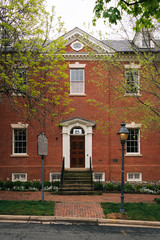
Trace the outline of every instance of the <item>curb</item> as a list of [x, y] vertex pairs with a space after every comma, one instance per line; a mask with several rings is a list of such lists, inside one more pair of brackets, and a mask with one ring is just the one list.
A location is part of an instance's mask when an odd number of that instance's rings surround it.
[[94, 223], [98, 225], [117, 225], [134, 226], [138, 226], [155, 227], [159, 227], [160, 229], [160, 222], [158, 221], [146, 221], [132, 220], [112, 219], [100, 219], [96, 218], [70, 217], [50, 216], [31, 216], [13, 215], [0, 215], [0, 222], [14, 222], [33, 223], [46, 223], [51, 224], [70, 223], [76, 223], [80, 222], [89, 223]]

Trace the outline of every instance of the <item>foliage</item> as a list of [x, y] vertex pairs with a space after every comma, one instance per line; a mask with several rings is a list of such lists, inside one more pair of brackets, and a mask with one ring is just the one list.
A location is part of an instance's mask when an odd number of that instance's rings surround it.
[[154, 19], [155, 20], [159, 22], [160, 22], [160, 7], [159, 0], [151, 0], [153, 1], [147, 0], [118, 0], [116, 6], [115, 5], [110, 6], [109, 3], [114, 4], [110, 2], [112, 1], [111, 0], [96, 0], [94, 9], [95, 17], [93, 21], [94, 25], [96, 23], [96, 19], [101, 18], [108, 19], [111, 24], [117, 24], [117, 21], [121, 20], [124, 12], [125, 12], [129, 15], [131, 15], [131, 17], [136, 19], [136, 25], [135, 27], [136, 31], [140, 31], [143, 28], [153, 28], [155, 23]]
[[[129, 218], [131, 220], [136, 220], [153, 221], [160, 221], [160, 208], [159, 204], [154, 204], [156, 203], [151, 204], [147, 203], [125, 203], [124, 206], [126, 212], [125, 213]], [[105, 216], [107, 219], [107, 214], [112, 213], [116, 213], [120, 212], [120, 203], [101, 203]]]
[[15, 0], [2, 0], [0, 4], [0, 29], [1, 33], [0, 42], [0, 99], [6, 104], [7, 100], [13, 110], [18, 113], [27, 120], [35, 119], [43, 124], [46, 120], [46, 118], [50, 119], [54, 118], [64, 110], [69, 103], [68, 92], [69, 85], [65, 79], [68, 77], [65, 73], [67, 66], [64, 60], [64, 42], [63, 38], [54, 39], [56, 35], [63, 32], [63, 25], [60, 21], [60, 19], [56, 20], [54, 18], [54, 7], [50, 15], [45, 9], [45, 0], [23, 0], [19, 1]]
[[158, 203], [160, 203], [160, 198], [155, 198], [155, 201]]
[[11, 215], [32, 215], [37, 216], [35, 215], [42, 216], [53, 216], [54, 214], [54, 202], [48, 201], [43, 202], [43, 203], [40, 201], [11, 201], [1, 200], [0, 203], [0, 214]]
[[[95, 85], [96, 87], [98, 96], [92, 98], [87, 100], [89, 103], [97, 109], [97, 119], [98, 125], [103, 131], [104, 134], [114, 128], [109, 125], [109, 123], [114, 125], [117, 120], [125, 121], [128, 123], [133, 122], [142, 123], [141, 131], [153, 128], [160, 128], [160, 79], [159, 56], [158, 50], [156, 53], [150, 46], [144, 52], [139, 46], [135, 46], [128, 40], [130, 51], [128, 54], [117, 52], [110, 54], [106, 54], [103, 58], [101, 55], [101, 61], [97, 61], [96, 65], [92, 68], [90, 84]], [[136, 73], [138, 81], [134, 80], [134, 84], [132, 84], [131, 77], [133, 80]], [[96, 59], [95, 55], [91, 53], [90, 55], [94, 62]], [[142, 40], [145, 39], [145, 33], [142, 31], [141, 36]], [[131, 66], [132, 63], [133, 67], [129, 69], [127, 73], [127, 68], [124, 66]], [[154, 42], [156, 48], [159, 49], [159, 43]], [[127, 76], [128, 72], [130, 75], [130, 81], [127, 80]], [[133, 64], [130, 55], [134, 55]], [[149, 30], [147, 33], [151, 37]], [[111, 121], [107, 121], [109, 117]], [[129, 57], [128, 61], [125, 60]]]
[[94, 183], [94, 190], [99, 191], [103, 191], [104, 186], [103, 185], [102, 183]]
[[[148, 182], [135, 183], [137, 182], [130, 183], [126, 182], [124, 185], [124, 192], [127, 193], [138, 193], [151, 194], [155, 194], [159, 195], [160, 193], [160, 184], [158, 183], [153, 182], [147, 183]], [[121, 192], [121, 183], [119, 182], [108, 182], [104, 183], [100, 182], [95, 182], [94, 184], [94, 188], [95, 190], [99, 190], [105, 192]]]

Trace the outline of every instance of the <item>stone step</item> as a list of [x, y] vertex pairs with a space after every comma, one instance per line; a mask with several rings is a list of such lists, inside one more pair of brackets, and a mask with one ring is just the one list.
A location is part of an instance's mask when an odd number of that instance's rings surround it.
[[91, 184], [91, 180], [90, 171], [85, 169], [81, 170], [83, 169], [72, 169], [70, 172], [68, 168], [68, 170], [65, 170], [63, 176], [63, 184], [60, 188], [58, 192], [59, 194], [68, 195], [66, 194], [72, 195], [74, 194], [75, 195], [83, 194], [88, 195], [86, 194], [91, 194], [91, 192], [93, 192], [92, 186]]

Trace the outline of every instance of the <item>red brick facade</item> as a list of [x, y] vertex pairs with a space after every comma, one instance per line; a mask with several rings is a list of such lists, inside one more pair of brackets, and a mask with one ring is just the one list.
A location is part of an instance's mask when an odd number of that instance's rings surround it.
[[[85, 89], [84, 94], [69, 94], [73, 101], [70, 106], [76, 108], [73, 112], [64, 118], [60, 117], [59, 122], [63, 122], [63, 126], [57, 126], [53, 123], [48, 123], [46, 129], [46, 135], [48, 139], [48, 155], [45, 159], [44, 167], [45, 180], [50, 180], [50, 173], [61, 173], [62, 159], [65, 155], [66, 168], [69, 168], [70, 160], [70, 126], [81, 127], [85, 130], [85, 167], [88, 168], [89, 158], [92, 157], [92, 165], [94, 173], [102, 173], [106, 181], [121, 181], [121, 145], [117, 135], [121, 123], [124, 119], [120, 116], [119, 119], [106, 114], [106, 112], [102, 111], [101, 112], [87, 102], [88, 99], [96, 99], [100, 98], [97, 92], [97, 85], [90, 82], [91, 78], [96, 79], [96, 75], [91, 75], [95, 66], [97, 66], [98, 61], [90, 61], [86, 55], [85, 46], [79, 52], [72, 49], [70, 44], [77, 40], [82, 41], [81, 31], [77, 30], [78, 31], [74, 31], [65, 36], [68, 42], [66, 48], [66, 60], [69, 64], [76, 64], [76, 63], [85, 65], [84, 72]], [[0, 105], [1, 112], [0, 125], [1, 129], [0, 146], [0, 179], [5, 181], [8, 179], [12, 180], [12, 173], [27, 173], [27, 180], [37, 180], [41, 179], [41, 157], [37, 155], [37, 136], [40, 132], [35, 122], [33, 126], [27, 125], [27, 155], [17, 156], [13, 154], [13, 128], [10, 124], [18, 124], [18, 122], [25, 124], [21, 118], [16, 115], [11, 109], [9, 103]], [[152, 132], [140, 137], [140, 150], [139, 154], [127, 154], [125, 157], [125, 182], [129, 179], [127, 174], [131, 173], [136, 174], [138, 172], [140, 181], [160, 181], [160, 135], [156, 128], [155, 131]], [[101, 119], [109, 124], [110, 133], [103, 134], [103, 129], [98, 129], [100, 124], [95, 122]], [[108, 96], [108, 101], [112, 104], [116, 104], [120, 111], [123, 104], [122, 99], [115, 103], [111, 92]], [[137, 117], [134, 121], [134, 115], [130, 122], [126, 122], [126, 124], [132, 124], [133, 128], [137, 124], [141, 124], [140, 119], [137, 123]], [[109, 77], [109, 73], [102, 72], [107, 80]], [[98, 45], [98, 41], [91, 38], [90, 41]], [[70, 69], [69, 65], [66, 72], [70, 77]], [[123, 64], [130, 63], [125, 60]], [[132, 102], [130, 97], [128, 105]], [[127, 111], [128, 106], [126, 103], [125, 107]], [[102, 103], [107, 99], [101, 99]], [[71, 81], [69, 77], [67, 81]], [[91, 45], [88, 46], [91, 50]]]

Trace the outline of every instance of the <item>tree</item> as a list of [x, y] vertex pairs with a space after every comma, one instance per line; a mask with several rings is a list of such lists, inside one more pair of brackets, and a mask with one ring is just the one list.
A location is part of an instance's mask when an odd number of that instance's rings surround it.
[[[159, 53], [159, 41], [154, 41], [149, 30], [143, 31], [137, 33], [137, 41], [143, 43], [143, 47], [136, 42], [127, 41], [130, 58], [124, 53], [116, 52], [111, 55], [107, 55], [100, 59], [100, 64], [94, 68], [93, 77], [91, 82], [96, 85], [99, 94], [98, 98], [89, 99], [89, 103], [100, 110], [99, 115], [101, 111], [103, 112], [105, 117], [109, 117], [111, 121], [107, 121], [107, 119], [99, 119], [99, 124], [102, 128], [104, 132], [109, 132], [110, 128], [109, 122], [114, 125], [114, 122], [121, 119], [121, 121], [142, 123], [141, 130], [160, 128], [160, 76]], [[94, 77], [97, 75], [98, 80]], [[93, 60], [94, 56], [92, 56]]]
[[0, 4], [0, 28], [1, 32], [0, 45], [0, 99], [4, 104], [8, 101], [13, 110], [18, 113], [28, 121], [34, 119], [44, 123], [47, 117], [52, 118], [63, 112], [65, 107], [69, 104], [68, 92], [69, 84], [65, 80], [67, 77], [65, 70], [67, 66], [64, 60], [63, 54], [64, 52], [64, 42], [63, 38], [54, 39], [54, 35], [63, 32], [63, 25], [61, 22], [54, 19], [54, 7], [50, 15], [45, 9], [45, 4], [44, 0], [2, 0]]
[[[113, 6], [113, 2], [112, 4], [111, 0], [96, 0], [94, 9], [95, 17], [93, 21], [94, 25], [95, 24], [97, 19], [101, 18], [108, 19], [111, 24], [117, 24], [118, 21], [122, 19], [122, 16], [125, 11], [128, 15], [130, 15], [136, 19], [135, 21], [136, 25], [134, 28], [137, 32], [141, 30], [143, 28], [153, 28], [155, 24], [155, 21], [160, 22], [160, 5], [159, 0], [117, 0], [117, 2], [116, 6]], [[112, 6], [107, 6], [110, 2]]]

